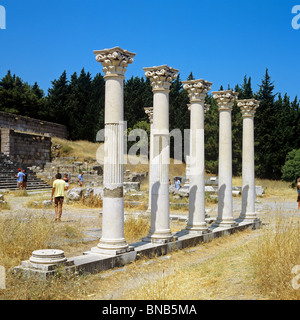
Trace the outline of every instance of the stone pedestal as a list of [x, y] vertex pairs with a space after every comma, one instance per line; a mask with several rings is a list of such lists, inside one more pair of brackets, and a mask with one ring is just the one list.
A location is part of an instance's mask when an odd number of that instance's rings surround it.
[[103, 201], [102, 230], [102, 237], [97, 247], [91, 249], [92, 252], [116, 255], [132, 249], [128, 245], [124, 237], [124, 208], [123, 185], [124, 147], [124, 102], [123, 91], [124, 75], [126, 71], [126, 67], [133, 62], [134, 53], [115, 47], [116, 48], [94, 51], [96, 60], [102, 64], [106, 82], [105, 89], [105, 130], [104, 153], [104, 163], [103, 190], [104, 194]]
[[32, 274], [39, 274], [43, 277], [47, 275], [53, 274], [57, 268], [64, 268], [73, 267], [74, 263], [73, 259], [68, 260], [64, 255], [64, 251], [57, 249], [44, 249], [40, 250], [32, 251], [32, 255], [29, 260], [22, 261], [21, 268], [28, 270], [32, 270]]
[[254, 152], [254, 120], [255, 112], [260, 102], [254, 99], [247, 99], [245, 100], [239, 100], [237, 105], [241, 108], [241, 112], [243, 117], [243, 142], [242, 165], [242, 204], [241, 213], [239, 218], [236, 222], [253, 222], [258, 220], [255, 210], [255, 201], [256, 197], [255, 184]]
[[237, 98], [238, 94], [230, 90], [225, 91], [213, 92], [213, 96], [219, 107], [219, 170], [218, 174], [219, 178], [218, 193], [218, 216], [216, 221], [213, 225], [213, 227], [232, 227], [237, 225], [233, 217], [232, 183], [232, 132], [231, 113], [234, 102]]
[[189, 108], [191, 113], [190, 116], [190, 145], [189, 168], [189, 217], [186, 229], [186, 232], [193, 233], [204, 233], [209, 231], [205, 219], [205, 175], [204, 128], [204, 119], [205, 109], [204, 105], [206, 94], [210, 90], [212, 83], [202, 80], [191, 80], [189, 81], [183, 81], [183, 88], [188, 92], [190, 100]]
[[171, 68], [166, 65], [156, 67], [144, 68], [145, 76], [150, 79], [153, 92], [153, 156], [150, 169], [153, 180], [151, 187], [151, 227], [148, 236], [142, 240], [144, 241], [159, 242], [170, 242], [173, 238], [170, 228], [169, 213], [169, 161], [170, 157], [169, 142], [169, 91], [171, 82], [177, 77], [178, 70]]
[[152, 174], [151, 165], [153, 157], [153, 135], [152, 137], [153, 129], [153, 107], [146, 107], [148, 108], [144, 108], [146, 114], [148, 115], [150, 124], [150, 141], [149, 168], [149, 199], [148, 208], [146, 212], [150, 214], [151, 214], [151, 187], [153, 183], [153, 179]]

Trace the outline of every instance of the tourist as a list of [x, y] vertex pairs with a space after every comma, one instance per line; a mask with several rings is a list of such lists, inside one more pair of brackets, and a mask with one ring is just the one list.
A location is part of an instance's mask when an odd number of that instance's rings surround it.
[[297, 198], [298, 206], [298, 210], [300, 210], [300, 175], [297, 180], [297, 191], [298, 195]]
[[19, 167], [18, 172], [18, 174], [14, 176], [17, 177], [17, 181], [19, 189], [20, 190], [22, 190], [23, 180], [24, 174], [21, 170]]
[[80, 187], [83, 186], [83, 173], [81, 172], [78, 176], [78, 183]]
[[27, 181], [28, 175], [25, 168], [24, 170], [23, 168], [23, 172], [24, 176], [23, 177], [23, 181], [22, 186], [23, 190], [26, 190], [27, 186]]
[[65, 181], [66, 185], [66, 190], [68, 190], [69, 186], [69, 181], [68, 174], [64, 174], [64, 176], [63, 180]]
[[175, 189], [178, 190], [179, 190], [181, 186], [180, 187], [181, 182], [179, 178], [176, 177], [175, 184]]
[[53, 196], [54, 198], [55, 208], [55, 212], [56, 216], [55, 221], [61, 221], [62, 209], [64, 198], [64, 193], [66, 189], [66, 182], [60, 178], [62, 178], [62, 177], [60, 173], [57, 173], [56, 176], [56, 180], [54, 180], [53, 185], [51, 197], [51, 201], [53, 201]]

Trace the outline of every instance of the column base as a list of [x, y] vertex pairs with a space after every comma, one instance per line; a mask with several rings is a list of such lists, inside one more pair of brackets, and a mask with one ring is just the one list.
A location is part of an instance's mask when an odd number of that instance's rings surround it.
[[134, 247], [132, 246], [127, 246], [126, 248], [118, 249], [110, 249], [106, 248], [92, 247], [90, 251], [92, 253], [107, 255], [118, 255], [123, 254], [127, 252], [134, 251]]
[[142, 241], [145, 242], [149, 242], [161, 244], [172, 242], [178, 238], [172, 235], [170, 230], [166, 231], [168, 232], [159, 232], [149, 233], [146, 237], [142, 238]]
[[206, 223], [200, 223], [202, 224], [190, 225], [188, 223], [187, 227], [183, 230], [182, 231], [187, 233], [190, 234], [200, 234], [198, 235], [204, 234], [210, 232]]
[[231, 219], [230, 220], [226, 220], [222, 219], [224, 220], [215, 220], [217, 221], [210, 226], [213, 228], [219, 228], [217, 227], [224, 228], [230, 228], [238, 226], [238, 224], [235, 220]]
[[100, 241], [97, 247], [92, 247], [91, 252], [95, 253], [111, 255], [116, 255], [128, 252], [133, 250], [133, 247], [128, 246], [125, 239], [112, 240], [106, 239], [100, 239]]
[[208, 229], [201, 229], [203, 230], [197, 229], [189, 229], [187, 228], [182, 230], [181, 229], [180, 234], [185, 235], [189, 234], [190, 235], [202, 235], [207, 234], [213, 232], [207, 228]]
[[260, 220], [255, 213], [253, 214], [249, 213], [251, 214], [242, 215], [237, 219], [235, 221], [240, 224], [243, 223], [253, 223], [260, 222]]

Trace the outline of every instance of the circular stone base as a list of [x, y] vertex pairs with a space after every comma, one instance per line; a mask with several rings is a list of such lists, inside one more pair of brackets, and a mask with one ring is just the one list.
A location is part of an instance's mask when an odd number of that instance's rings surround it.
[[40, 264], [54, 264], [61, 263], [67, 261], [67, 259], [64, 254], [64, 251], [56, 249], [45, 249], [41, 250], [37, 250], [32, 252], [32, 255], [29, 260], [30, 262]]

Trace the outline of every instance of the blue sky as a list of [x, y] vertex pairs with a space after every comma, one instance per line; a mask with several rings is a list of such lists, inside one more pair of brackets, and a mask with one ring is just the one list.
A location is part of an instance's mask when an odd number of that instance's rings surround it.
[[276, 92], [287, 93], [293, 99], [297, 94], [300, 99], [300, 30], [293, 30], [291, 23], [293, 17], [292, 10], [293, 6], [300, 5], [300, 0], [287, 0], [217, 1], [189, 0], [184, 1], [174, 0], [147, 0], [115, 1], [92, 0], [83, 1], [73, 0], [48, 1], [38, 0], [0, 0], [0, 4], [6, 8], [6, 30], [0, 30], [0, 79], [6, 74], [8, 69], [32, 85], [36, 81], [46, 92], [51, 85], [51, 81], [58, 78], [65, 69], [69, 76], [75, 71], [79, 73], [83, 67], [94, 76], [98, 72], [102, 72], [101, 64], [96, 62], [92, 51], [117, 46], [136, 53], [135, 62], [127, 68], [126, 78], [145, 75], [142, 68], [165, 64], [180, 70], [180, 78], [185, 81], [191, 71], [196, 79], [201, 78], [213, 82], [212, 90], [218, 90], [222, 84], [226, 89], [229, 83], [231, 87], [243, 82], [244, 75], [251, 76], [253, 88], [256, 92], [267, 67], [275, 86]]

